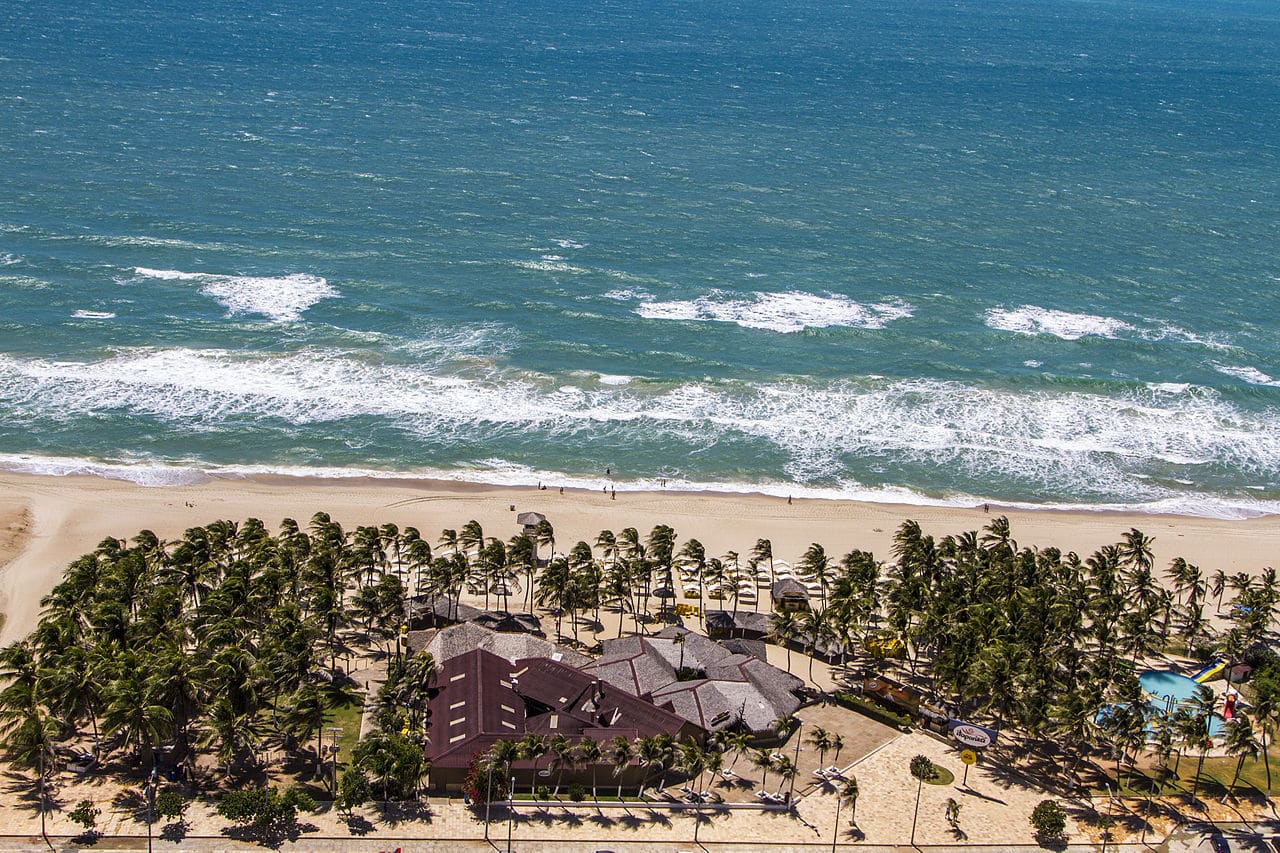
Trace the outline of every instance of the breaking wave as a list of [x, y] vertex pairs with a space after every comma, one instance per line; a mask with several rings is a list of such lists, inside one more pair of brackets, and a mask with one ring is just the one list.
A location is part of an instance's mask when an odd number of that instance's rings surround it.
[[880, 302], [865, 305], [841, 295], [819, 295], [797, 291], [777, 293], [759, 292], [746, 299], [719, 291], [691, 300], [661, 301], [643, 301], [635, 309], [635, 314], [650, 319], [727, 322], [747, 328], [789, 333], [800, 332], [807, 328], [848, 327], [867, 329], [882, 329], [890, 322], [912, 316], [913, 308], [902, 301]]
[[298, 273], [277, 277], [241, 276], [185, 272], [177, 270], [161, 270], [136, 267], [133, 272], [141, 277], [165, 281], [195, 281], [201, 283], [200, 292], [224, 305], [230, 314], [257, 314], [267, 317], [273, 322], [299, 321], [306, 310], [323, 299], [337, 298], [340, 294], [321, 277]]
[[944, 472], [956, 493], [990, 494], [993, 489], [1071, 497], [1072, 503], [1124, 504], [1211, 499], [1175, 485], [1180, 480], [1203, 483], [1218, 474], [1232, 491], [1256, 484], [1271, 490], [1280, 482], [1280, 416], [1276, 411], [1247, 412], [1208, 388], [1166, 389], [1135, 385], [1113, 395], [1085, 390], [1013, 390], [934, 380], [852, 379], [830, 383], [717, 381], [628, 383], [597, 374], [581, 379], [496, 369], [482, 378], [438, 374], [430, 364], [391, 364], [328, 351], [270, 355], [178, 348], [129, 350], [99, 361], [74, 362], [0, 356], [0, 404], [18, 427], [109, 415], [131, 419], [139, 430], [236, 431], [251, 421], [256, 429], [282, 431], [304, 425], [323, 434], [345, 435], [353, 422], [396, 431], [419, 443], [494, 442], [518, 433], [545, 447], [563, 447], [563, 469], [572, 471], [579, 449], [604, 434], [625, 443], [651, 441], [691, 451], [720, 445], [767, 448], [781, 459], [760, 469], [759, 480], [846, 493], [861, 489], [850, 472], [875, 460], [879, 470]]

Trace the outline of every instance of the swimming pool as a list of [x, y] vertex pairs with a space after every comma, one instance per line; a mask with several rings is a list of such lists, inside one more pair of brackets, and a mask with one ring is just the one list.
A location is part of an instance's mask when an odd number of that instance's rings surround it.
[[1156, 697], [1163, 699], [1170, 699], [1179, 704], [1189, 702], [1194, 698], [1197, 688], [1201, 686], [1191, 678], [1176, 673], [1165, 671], [1147, 671], [1140, 674], [1139, 681], [1142, 688]]
[[[1139, 675], [1140, 686], [1152, 696], [1149, 702], [1156, 711], [1162, 713], [1170, 713], [1179, 705], [1189, 705], [1201, 685], [1192, 678], [1168, 671], [1146, 671]], [[1224, 723], [1220, 715], [1216, 713], [1209, 718], [1209, 734], [1215, 736], [1221, 733]]]

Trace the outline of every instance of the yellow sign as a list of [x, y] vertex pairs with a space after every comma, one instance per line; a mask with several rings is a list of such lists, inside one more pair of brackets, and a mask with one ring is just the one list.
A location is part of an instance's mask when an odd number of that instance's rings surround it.
[[968, 766], [976, 764], [977, 756], [973, 750], [969, 749], [965, 749], [960, 752], [960, 759], [962, 763]]

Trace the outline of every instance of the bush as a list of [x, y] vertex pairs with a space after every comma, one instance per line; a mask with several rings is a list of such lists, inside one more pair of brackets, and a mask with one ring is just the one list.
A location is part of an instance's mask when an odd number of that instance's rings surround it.
[[362, 771], [352, 769], [344, 773], [341, 778], [335, 803], [336, 808], [341, 812], [349, 813], [354, 809], [367, 803], [373, 796], [372, 787], [368, 779]]
[[847, 692], [833, 693], [833, 700], [841, 706], [860, 713], [876, 721], [896, 728], [909, 727], [912, 723], [911, 717], [897, 713], [874, 703], [862, 697]]
[[568, 787], [568, 795], [571, 801], [578, 803], [584, 801], [586, 797], [586, 789], [582, 784], [574, 783]]
[[534, 795], [536, 800], [543, 801], [548, 801], [552, 799], [552, 792], [550, 787], [545, 785], [540, 785], [535, 788]]
[[155, 805], [156, 813], [163, 818], [181, 820], [188, 806], [188, 802], [179, 791], [162, 791], [156, 796]]
[[316, 807], [315, 801], [307, 794], [295, 788], [289, 788], [282, 793], [274, 788], [252, 788], [226, 792], [219, 801], [217, 811], [220, 815], [238, 824], [252, 827], [265, 833], [283, 833], [295, 825], [298, 812], [313, 812]]
[[1066, 815], [1061, 805], [1055, 800], [1043, 800], [1034, 809], [1029, 819], [1039, 838], [1046, 840], [1054, 840], [1063, 838], [1066, 826]]
[[101, 814], [100, 810], [96, 808], [91, 800], [86, 799], [79, 802], [74, 810], [67, 815], [70, 820], [82, 826], [87, 833], [94, 831], [96, 824], [96, 818]]
[[509, 782], [505, 767], [492, 761], [486, 753], [479, 753], [472, 758], [462, 785], [462, 791], [474, 805], [484, 805], [488, 802], [498, 802], [507, 800]]

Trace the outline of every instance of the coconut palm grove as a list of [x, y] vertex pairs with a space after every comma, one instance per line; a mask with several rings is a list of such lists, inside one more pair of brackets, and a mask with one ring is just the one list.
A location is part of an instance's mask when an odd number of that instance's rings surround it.
[[[432, 771], [424, 750], [447, 723], [427, 710], [441, 685], [439, 663], [409, 640], [428, 603], [444, 621], [464, 603], [543, 615], [561, 647], [591, 658], [611, 636], [654, 634], [676, 623], [705, 633], [705, 608], [764, 615], [764, 640], [785, 650], [784, 666], [805, 680], [805, 703], [835, 703], [893, 725], [926, 726], [939, 719], [962, 720], [999, 734], [989, 753], [1062, 800], [1105, 788], [1145, 799], [1145, 809], [1197, 810], [1207, 797], [1269, 797], [1272, 785], [1269, 746], [1280, 712], [1280, 661], [1270, 647], [1280, 589], [1274, 569], [1230, 576], [1179, 560], [1153, 566], [1151, 539], [1135, 528], [1087, 556], [1018, 542], [1006, 518], [936, 539], [908, 520], [897, 529], [891, 553], [829, 555], [818, 542], [799, 555], [776, 555], [765, 537], [718, 557], [669, 527], [611, 529], [565, 548], [546, 519], [506, 540], [486, 535], [475, 520], [433, 536], [391, 524], [345, 529], [323, 512], [304, 523], [218, 520], [165, 542], [146, 529], [127, 540], [110, 538], [67, 566], [30, 637], [0, 650], [0, 726], [5, 758], [32, 794], [18, 808], [50, 810], [47, 788], [67, 769], [108, 775], [181, 813], [186, 801], [211, 801], [230, 823], [266, 831], [327, 800], [349, 815], [369, 802], [412, 804], [427, 796]], [[460, 793], [474, 810], [517, 801], [657, 801], [669, 784], [683, 780], [712, 797], [734, 767], [787, 783], [797, 772], [788, 749], [774, 750], [794, 733], [794, 720], [780, 719], [773, 739], [732, 723], [684, 742], [665, 735], [600, 740], [528, 733], [499, 740], [473, 757]], [[1197, 680], [1189, 697], [1162, 696], [1144, 686], [1143, 673], [1204, 664], [1217, 676]], [[813, 591], [806, 607], [777, 611], [757, 593], [785, 574]], [[877, 779], [865, 776], [838, 784], [846, 816]], [[841, 737], [820, 729], [805, 732], [806, 745], [838, 761]], [[896, 699], [861, 690], [869, 677], [897, 685]], [[509, 789], [518, 762], [536, 772]], [[952, 800], [946, 818], [959, 822], [960, 805]]]

